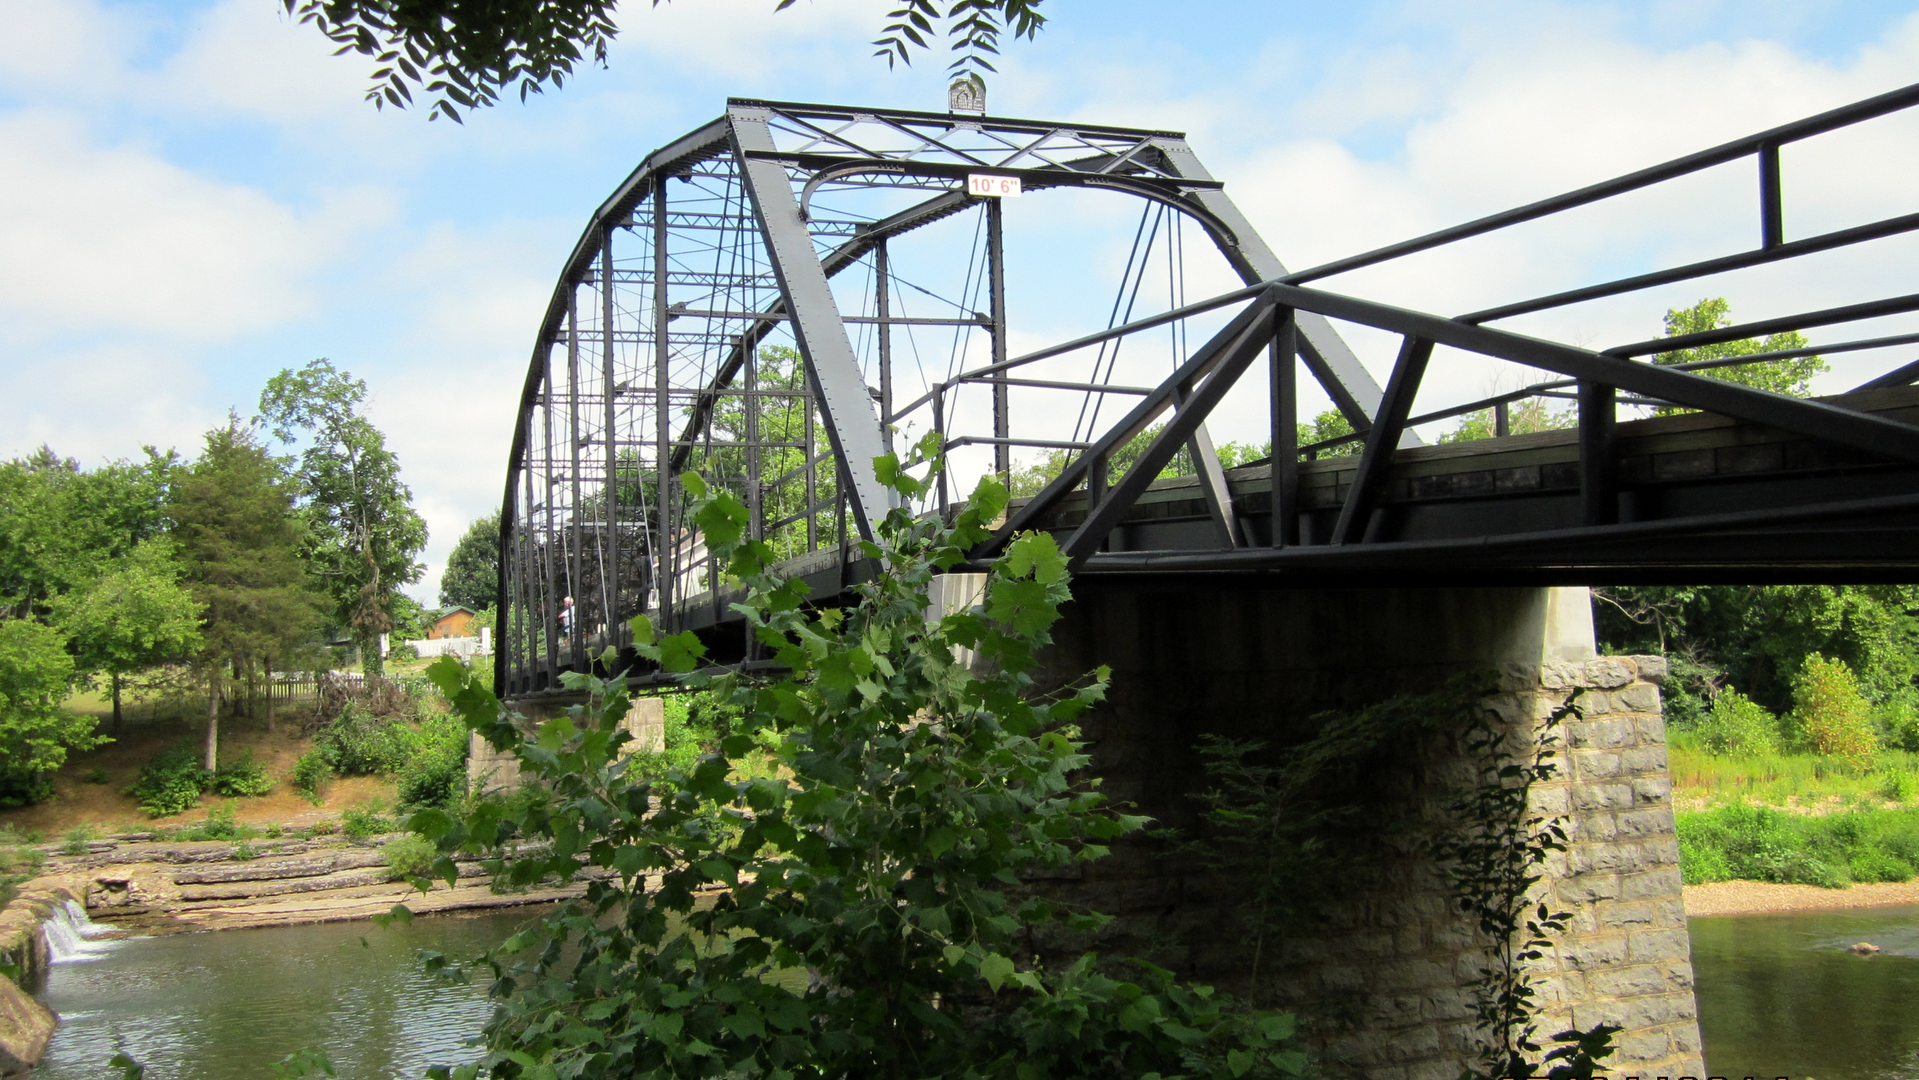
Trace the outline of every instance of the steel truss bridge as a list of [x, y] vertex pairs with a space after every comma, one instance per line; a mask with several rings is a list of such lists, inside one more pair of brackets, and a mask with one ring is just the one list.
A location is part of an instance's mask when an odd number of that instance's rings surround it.
[[[1882, 333], [1886, 318], [1919, 310], [1919, 294], [1862, 296], [1841, 305], [1776, 311], [1736, 326], [1594, 348], [1501, 329], [1501, 323], [1687, 281], [1750, 272], [1919, 230], [1919, 212], [1792, 239], [1785, 234], [1781, 149], [1919, 105], [1916, 85], [1557, 196], [1302, 271], [1285, 268], [1177, 132], [734, 99], [722, 117], [648, 156], [595, 213], [564, 268], [536, 339], [513, 438], [502, 517], [499, 685], [507, 696], [539, 694], [621, 637], [632, 614], [705, 635], [717, 659], [752, 663], [676, 477], [691, 470], [746, 502], [753, 527], [825, 601], [870, 572], [853, 546], [892, 506], [871, 462], [901, 440], [938, 432], [960, 479], [1042, 458], [981, 561], [1019, 529], [1053, 530], [1086, 582], [1110, 575], [1249, 575], [1277, 584], [1598, 583], [1624, 581], [1913, 580], [1919, 554], [1919, 361], [1904, 362], [1919, 333]], [[1744, 161], [1756, 177], [1757, 247], [1450, 316], [1410, 310], [1320, 284], [1589, 207]], [[1852, 392], [1804, 400], [1714, 378], [1696, 369], [1857, 352], [1888, 358]], [[1531, 382], [1490, 397], [1421, 411], [1415, 406], [1436, 354], [1497, 363]], [[1837, 328], [1829, 343], [1684, 364], [1652, 362], [1663, 354], [1812, 328]], [[1414, 428], [1477, 416], [1492, 437], [1425, 446]], [[1398, 342], [1382, 388], [1341, 332]], [[1514, 410], [1561, 398], [1559, 428], [1512, 434]], [[1299, 424], [1323, 398], [1352, 430], [1302, 442]], [[1188, 300], [1189, 255], [1206, 260], [1190, 276], [1243, 286]], [[1040, 264], [1012, 295], [1027, 327], [1008, 319], [1010, 266]], [[959, 497], [956, 479], [913, 510], [947, 513]], [[1217, 447], [1208, 429], [1230, 417], [1250, 439]]]

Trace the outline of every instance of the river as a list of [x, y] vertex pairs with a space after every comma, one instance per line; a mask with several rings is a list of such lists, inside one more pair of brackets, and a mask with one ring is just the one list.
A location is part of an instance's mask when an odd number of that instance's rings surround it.
[[[1706, 917], [1691, 919], [1690, 929], [1703, 1041], [1710, 1076], [1845, 1080], [1907, 1080], [1919, 1076], [1919, 907], [1887, 907], [1773, 916]], [[1861, 956], [1847, 950], [1862, 940], [1881, 947], [1880, 954]]]
[[419, 960], [421, 950], [439, 951], [455, 958], [470, 956], [502, 940], [530, 916], [523, 910], [426, 917], [386, 928], [367, 923], [336, 923], [160, 936], [116, 942], [90, 959], [54, 964], [46, 977], [42, 999], [63, 1018], [34, 1080], [100, 1080], [110, 1057], [124, 1048], [155, 1080], [258, 1080], [276, 1062], [303, 1045], [325, 1048], [339, 1076], [362, 1080], [417, 1079], [428, 1065], [461, 1063], [478, 1055], [467, 1046], [489, 1014], [483, 971], [469, 984], [452, 984], [427, 976]]
[[[147, 1076], [169, 1080], [257, 1080], [271, 1064], [302, 1045], [324, 1047], [340, 1076], [366, 1080], [415, 1080], [428, 1065], [472, 1060], [469, 1042], [489, 1014], [481, 983], [451, 984], [426, 976], [418, 958], [423, 949], [467, 957], [503, 939], [529, 915], [526, 911], [424, 918], [386, 929], [360, 922], [152, 937], [114, 943], [90, 959], [53, 965], [46, 980], [43, 999], [64, 1018], [36, 1080], [100, 1080], [106, 1061], [122, 1048], [148, 1066]], [[1702, 1029], [1710, 1076], [1845, 1080], [1912, 1080], [1919, 1077], [1919, 906], [1789, 915], [1694, 918], [1690, 923]], [[1878, 955], [1856, 956], [1847, 948], [1860, 940], [1881, 946]]]

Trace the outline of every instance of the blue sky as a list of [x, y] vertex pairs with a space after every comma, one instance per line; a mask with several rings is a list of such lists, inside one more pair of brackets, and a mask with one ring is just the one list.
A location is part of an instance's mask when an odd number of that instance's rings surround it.
[[[323, 355], [364, 378], [434, 534], [418, 596], [433, 600], [440, 564], [467, 522], [497, 503], [514, 398], [552, 280], [590, 212], [647, 151], [718, 114], [727, 95], [940, 108], [941, 57], [895, 72], [868, 54], [886, 3], [814, 0], [775, 16], [771, 0], [688, 0], [628, 4], [610, 65], [544, 96], [474, 114], [463, 127], [361, 102], [368, 65], [285, 18], [277, 0], [129, 3], [94, 0], [0, 0], [0, 283], [0, 456], [48, 444], [91, 464], [136, 454], [144, 443], [191, 450], [230, 407], [250, 414], [262, 382], [277, 370]], [[1919, 22], [1912, 5], [1851, 0], [1647, 0], [1637, 3], [1048, 0], [1050, 23], [1037, 42], [1013, 44], [989, 92], [993, 113], [1180, 128], [1286, 261], [1304, 265], [1567, 188], [1919, 79]], [[1479, 297], [1748, 244], [1742, 176], [1712, 177], [1646, 205], [1642, 221], [1594, 215], [1470, 254], [1352, 282], [1352, 287], [1413, 305], [1455, 310]], [[1903, 123], [1880, 139], [1788, 156], [1789, 229], [1822, 228], [1910, 210], [1919, 127]], [[1895, 245], [1803, 280], [1763, 280], [1733, 299], [1751, 309], [1808, 291], [1914, 292], [1911, 252]], [[1662, 293], [1530, 327], [1571, 341], [1657, 333], [1659, 312], [1697, 297]], [[1441, 369], [1460, 395], [1475, 395], [1498, 379], [1475, 368]]]

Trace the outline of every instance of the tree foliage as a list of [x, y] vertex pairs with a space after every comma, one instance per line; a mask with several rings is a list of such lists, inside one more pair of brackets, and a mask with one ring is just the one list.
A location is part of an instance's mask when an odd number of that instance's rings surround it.
[[121, 723], [121, 683], [125, 676], [159, 664], [187, 659], [199, 647], [201, 604], [181, 582], [183, 570], [172, 538], [157, 537], [142, 541], [89, 586], [62, 595], [53, 600], [53, 622], [69, 637], [82, 672], [106, 672], [111, 684], [113, 730], [117, 733]]
[[0, 464], [0, 616], [25, 617], [45, 616], [55, 596], [92, 584], [116, 558], [130, 552], [137, 543], [163, 532], [165, 495], [177, 464], [171, 452], [163, 455], [149, 448], [145, 462], [115, 462], [91, 471], [43, 446], [33, 456]]
[[442, 605], [467, 607], [477, 612], [497, 605], [500, 531], [500, 515], [496, 511], [473, 521], [451, 553], [441, 579], [439, 598]]
[[[952, 527], [893, 510], [866, 551], [885, 568], [848, 609], [808, 609], [803, 584], [770, 575], [771, 547], [746, 537], [745, 506], [725, 491], [697, 500], [695, 520], [747, 594], [739, 606], [759, 640], [793, 675], [760, 685], [729, 677], [714, 685], [739, 710], [717, 752], [654, 781], [635, 777], [624, 762], [625, 681], [565, 676], [594, 702], [528, 733], [457, 663], [442, 659], [429, 672], [484, 738], [516, 753], [537, 784], [510, 801], [487, 801], [459, 819], [435, 810], [415, 815], [412, 827], [439, 840], [438, 877], [458, 877], [451, 853], [482, 852], [509, 883], [588, 876], [587, 893], [489, 957], [505, 996], [487, 1030], [484, 1062], [437, 1075], [696, 1077], [1263, 1077], [1298, 1074], [1304, 1059], [1291, 1045], [1291, 1017], [1243, 1010], [1150, 964], [1104, 965], [1090, 952], [1049, 964], [1034, 953], [1035, 932], [1093, 931], [1103, 918], [1062, 908], [1017, 886], [1023, 876], [1101, 857], [1105, 843], [1142, 823], [1114, 812], [1072, 776], [1087, 761], [1072, 721], [1104, 692], [1103, 670], [1075, 691], [1038, 695], [1032, 673], [1066, 594], [1065, 559], [1045, 534], [1020, 537], [991, 570], [983, 606], [950, 613], [927, 611], [930, 578], [961, 561], [1005, 503], [1005, 491], [987, 478]], [[659, 639], [641, 618], [633, 623], [638, 650], [670, 671], [691, 671], [704, 651], [691, 633]], [[890, 456], [878, 459], [881, 478], [909, 496], [927, 488]], [[778, 768], [744, 776], [735, 763], [766, 752]], [[980, 655], [978, 668], [955, 660], [962, 648]]]
[[382, 670], [378, 636], [391, 630], [394, 598], [398, 588], [416, 581], [424, 568], [415, 560], [428, 539], [425, 522], [412, 507], [410, 489], [401, 481], [398, 460], [386, 447], [384, 435], [358, 411], [366, 396], [365, 384], [320, 358], [297, 371], [288, 368], [270, 379], [260, 398], [261, 417], [284, 444], [305, 440], [296, 473], [310, 540], [309, 559], [335, 606], [335, 615], [356, 639], [366, 675], [377, 676]]
[[1609, 650], [1659, 652], [1680, 661], [1667, 688], [1668, 712], [1684, 723], [1725, 687], [1735, 687], [1775, 714], [1784, 714], [1792, 705], [1792, 682], [1807, 657], [1814, 653], [1841, 660], [1856, 674], [1868, 699], [1881, 703], [1913, 686], [1919, 667], [1919, 587], [1895, 585], [1786, 585], [1782, 586], [1638, 586], [1595, 589], [1596, 629]]
[[[1695, 374], [1782, 394], [1801, 397], [1810, 395], [1810, 379], [1828, 370], [1826, 362], [1816, 355], [1750, 364], [1699, 369]], [[1792, 350], [1807, 347], [1807, 339], [1797, 331], [1787, 331], [1759, 339], [1748, 339], [1682, 349], [1654, 355], [1653, 362], [1665, 366], [1748, 356], [1764, 352]], [[1707, 298], [1689, 308], [1669, 310], [1665, 317], [1665, 334], [1672, 337], [1731, 327], [1730, 304], [1725, 298]], [[1681, 411], [1676, 409], [1660, 409], [1661, 414]]]
[[[1514, 435], [1568, 429], [1577, 426], [1577, 411], [1567, 408], [1552, 408], [1547, 399], [1534, 397], [1511, 403], [1508, 414], [1508, 433]], [[1455, 430], [1442, 434], [1438, 441], [1446, 443], [1488, 439], [1496, 437], [1496, 417], [1493, 409], [1484, 409], [1462, 416]]]
[[87, 750], [103, 741], [93, 733], [94, 719], [67, 711], [62, 704], [72, 686], [74, 667], [61, 634], [45, 625], [22, 619], [0, 619], [0, 806], [18, 806], [41, 801], [51, 795], [50, 774], [64, 763], [69, 750]]
[[1793, 684], [1793, 709], [1790, 721], [1807, 748], [1818, 754], [1840, 758], [1858, 767], [1869, 766], [1878, 749], [1878, 739], [1871, 722], [1869, 706], [1852, 672], [1843, 661], [1832, 660], [1815, 653], [1807, 656]]
[[[1009, 491], [1015, 498], [1036, 495], [1057, 477], [1080, 451], [1060, 449], [1050, 451], [1034, 464], [1013, 471], [1009, 479]], [[1150, 444], [1161, 432], [1163, 425], [1153, 425], [1135, 436], [1111, 455], [1108, 464], [1108, 483], [1116, 482], [1133, 468]], [[1270, 442], [1258, 445], [1234, 442], [1216, 445], [1215, 452], [1223, 468], [1234, 468], [1270, 456]], [[1158, 478], [1169, 478], [1194, 475], [1197, 471], [1189, 445], [1182, 446], [1162, 469]]]
[[[428, 117], [445, 116], [460, 123], [462, 112], [491, 105], [517, 85], [520, 99], [563, 84], [583, 62], [605, 66], [609, 47], [620, 31], [614, 19], [615, 0], [281, 0], [288, 15], [317, 29], [339, 46], [336, 54], [353, 52], [377, 63], [366, 98], [377, 106], [408, 107], [416, 89], [433, 96]], [[873, 44], [888, 64], [910, 63], [916, 50], [931, 48], [931, 39], [946, 37], [953, 59], [950, 68], [956, 76], [973, 77], [992, 69], [1001, 34], [1010, 30], [1015, 37], [1034, 38], [1046, 19], [1038, 10], [1044, 0], [899, 0]], [[792, 7], [796, 0], [776, 0], [774, 12]]]
[[292, 488], [277, 460], [260, 445], [249, 428], [236, 421], [208, 432], [204, 451], [177, 482], [172, 507], [187, 583], [203, 609], [201, 646], [196, 658], [210, 694], [205, 768], [217, 768], [217, 704], [229, 673], [259, 669], [278, 657], [289, 655], [308, 639], [318, 621], [319, 603], [310, 586], [301, 552], [308, 534], [294, 508]]

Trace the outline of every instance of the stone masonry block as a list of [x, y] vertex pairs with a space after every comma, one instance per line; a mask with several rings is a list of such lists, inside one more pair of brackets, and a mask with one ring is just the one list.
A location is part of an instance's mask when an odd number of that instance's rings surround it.
[[1624, 783], [1585, 784], [1573, 791], [1573, 801], [1575, 808], [1582, 811], [1601, 810], [1628, 810], [1634, 805], [1634, 793], [1630, 784]]
[[1660, 706], [1659, 688], [1655, 684], [1642, 682], [1632, 685], [1618, 692], [1615, 697], [1616, 703], [1621, 707], [1635, 712], [1648, 713], [1659, 712]]
[[1587, 940], [1572, 940], [1561, 943], [1557, 951], [1562, 959], [1576, 969], [1585, 970], [1624, 963], [1628, 957], [1630, 942], [1625, 935]]
[[1620, 755], [1622, 768], [1631, 773], [1644, 774], [1664, 772], [1667, 768], [1667, 755], [1663, 746], [1643, 744], [1635, 748], [1623, 750]]
[[1640, 678], [1652, 683], [1661, 683], [1668, 675], [1668, 665], [1665, 656], [1636, 656], [1630, 658], [1635, 664]]
[[1620, 898], [1627, 900], [1651, 899], [1673, 895], [1681, 889], [1681, 875], [1676, 866], [1664, 866], [1623, 877], [1620, 884]]
[[1581, 781], [1612, 778], [1622, 771], [1622, 755], [1616, 752], [1607, 750], [1577, 749], [1571, 752], [1574, 775]]
[[1584, 677], [1584, 669], [1583, 665], [1560, 661], [1548, 661], [1538, 671], [1538, 685], [1547, 690], [1568, 690], [1582, 685]]
[[1640, 804], [1664, 804], [1671, 798], [1672, 782], [1668, 776], [1638, 777], [1632, 781], [1635, 797]]
[[1689, 936], [1686, 929], [1676, 929], [1643, 931], [1629, 936], [1627, 940], [1629, 960], [1640, 962], [1688, 960], [1690, 956]]
[[1674, 828], [1673, 812], [1669, 806], [1662, 805], [1653, 808], [1630, 810], [1616, 815], [1620, 837], [1636, 837], [1673, 834]]
[[1568, 725], [1568, 742], [1573, 748], [1618, 749], [1638, 742], [1638, 732], [1631, 720], [1615, 716], [1610, 716]]
[[1608, 689], [1629, 685], [1635, 680], [1638, 670], [1631, 660], [1623, 657], [1600, 657], [1586, 662], [1583, 673], [1585, 684], [1595, 688]]
[[1613, 929], [1637, 929], [1665, 925], [1670, 925], [1660, 921], [1658, 905], [1652, 902], [1616, 902], [1603, 905], [1598, 912], [1598, 922], [1600, 926]]
[[1578, 701], [1579, 712], [1582, 718], [1588, 720], [1614, 713], [1616, 709], [1610, 695], [1602, 691], [1596, 691], [1581, 695]]
[[1613, 814], [1601, 812], [1588, 812], [1577, 816], [1568, 831], [1571, 838], [1577, 843], [1602, 843], [1611, 841], [1617, 834], [1617, 827]]
[[1571, 785], [1558, 784], [1549, 786], [1543, 785], [1534, 788], [1530, 795], [1529, 805], [1534, 813], [1550, 817], [1560, 816], [1569, 813], [1571, 806]]

